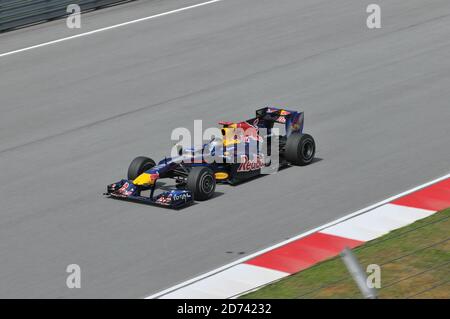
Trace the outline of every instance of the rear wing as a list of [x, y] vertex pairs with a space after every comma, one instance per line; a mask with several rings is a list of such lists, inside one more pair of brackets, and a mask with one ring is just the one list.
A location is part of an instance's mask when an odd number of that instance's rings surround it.
[[263, 122], [261, 126], [266, 127], [272, 128], [274, 123], [278, 123], [285, 124], [286, 136], [288, 136], [295, 132], [298, 133], [302, 133], [304, 124], [304, 113], [296, 111], [276, 108], [272, 107], [267, 107], [260, 109], [256, 110], [256, 119]]

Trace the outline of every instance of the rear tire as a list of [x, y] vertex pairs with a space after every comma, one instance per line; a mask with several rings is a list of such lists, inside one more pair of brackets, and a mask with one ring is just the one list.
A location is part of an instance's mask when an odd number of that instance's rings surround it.
[[215, 177], [213, 172], [210, 168], [206, 167], [192, 167], [187, 178], [187, 189], [191, 191], [193, 196], [194, 200], [203, 201], [209, 199], [213, 196], [215, 191], [216, 183]]
[[315, 142], [312, 136], [308, 134], [292, 133], [288, 138], [286, 142], [285, 152], [284, 155], [287, 161], [291, 163], [291, 164], [303, 166], [310, 164], [313, 160], [315, 155], [316, 147]]
[[156, 165], [156, 164], [151, 158], [140, 156], [141, 157], [136, 157], [130, 164], [128, 169], [128, 173], [127, 175], [129, 180], [133, 180], [146, 171], [150, 169]]

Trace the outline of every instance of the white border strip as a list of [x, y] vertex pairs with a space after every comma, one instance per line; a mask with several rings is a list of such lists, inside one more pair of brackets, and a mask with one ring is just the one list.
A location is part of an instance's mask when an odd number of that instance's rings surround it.
[[268, 268], [242, 263], [227, 269], [203, 280], [198, 281], [193, 284], [174, 291], [161, 297], [163, 299], [219, 299], [228, 298], [231, 296], [239, 295], [243, 292], [249, 291], [286, 277], [291, 274]]
[[113, 29], [129, 25], [168, 15], [188, 10], [222, 1], [224, 0], [213, 0], [205, 2], [185, 7], [169, 11], [138, 19], [106, 27], [83, 33], [59, 39], [43, 43], [20, 49], [0, 54], [0, 58], [11, 55], [51, 45], [78, 38]]
[[147, 299], [154, 299], [160, 297], [208, 277], [251, 259], [267, 252], [314, 233], [335, 225], [344, 221], [372, 210], [395, 200], [444, 180], [450, 178], [450, 173], [446, 175], [426, 183], [418, 186], [394, 196], [372, 205], [342, 217], [331, 222], [310, 230], [301, 234], [279, 243], [271, 246], [228, 264], [196, 277], [144, 298]]

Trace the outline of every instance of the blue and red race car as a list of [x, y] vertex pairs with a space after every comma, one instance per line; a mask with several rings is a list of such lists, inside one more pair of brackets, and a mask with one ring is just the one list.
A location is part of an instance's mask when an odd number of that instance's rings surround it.
[[[217, 137], [197, 148], [193, 147], [184, 148], [177, 145], [177, 156], [165, 158], [157, 164], [150, 158], [141, 156], [134, 159], [128, 167], [128, 178], [107, 186], [106, 195], [112, 198], [134, 201], [173, 208], [181, 208], [197, 201], [209, 200], [215, 193], [216, 183], [227, 183], [233, 185], [265, 173], [266, 169], [272, 167], [274, 155], [278, 156], [276, 169], [291, 165], [307, 165], [313, 162], [316, 149], [315, 141], [311, 135], [303, 134], [304, 113], [295, 111], [269, 107], [256, 110], [256, 116], [246, 121], [236, 123], [230, 122], [220, 122], [222, 137]], [[159, 179], [173, 179], [176, 185], [157, 194], [158, 184]], [[285, 134], [274, 134], [274, 126], [277, 122], [283, 126]], [[149, 195], [143, 195], [147, 190]], [[276, 139], [277, 143], [272, 143]]]

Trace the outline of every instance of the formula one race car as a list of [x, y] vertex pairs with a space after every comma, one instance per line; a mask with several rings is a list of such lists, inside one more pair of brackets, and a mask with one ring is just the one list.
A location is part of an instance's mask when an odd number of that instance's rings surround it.
[[[194, 201], [203, 201], [211, 198], [214, 194], [217, 183], [227, 183], [233, 185], [265, 173], [264, 170], [272, 167], [274, 155], [277, 149], [277, 168], [292, 165], [308, 165], [313, 161], [316, 148], [315, 142], [312, 136], [303, 133], [304, 113], [290, 110], [268, 107], [256, 110], [256, 117], [243, 122], [221, 122], [221, 136], [212, 138], [209, 142], [199, 147], [184, 147], [176, 145], [177, 156], [165, 158], [157, 164], [150, 158], [141, 156], [134, 159], [128, 167], [128, 178], [107, 186], [107, 191], [104, 195], [117, 199], [129, 200], [173, 208], [180, 208], [190, 204]], [[175, 180], [175, 186], [156, 194], [158, 187], [157, 180], [168, 178]], [[285, 134], [275, 134], [274, 123], [282, 124]], [[279, 146], [274, 150], [274, 142], [275, 138]], [[142, 195], [143, 191], [149, 191], [149, 195]]]

